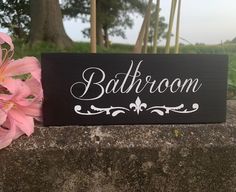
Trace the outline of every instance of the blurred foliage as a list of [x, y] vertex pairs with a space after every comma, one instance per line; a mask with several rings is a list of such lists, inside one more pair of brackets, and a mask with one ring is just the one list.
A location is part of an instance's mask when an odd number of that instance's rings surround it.
[[228, 92], [228, 96], [231, 98], [236, 98], [236, 54], [234, 55], [230, 55], [230, 63], [229, 67], [228, 82], [229, 87]]
[[[121, 36], [122, 38], [126, 38], [125, 29], [133, 27], [133, 21], [131, 17], [131, 13], [135, 13], [144, 14], [146, 7], [146, 1], [142, 0], [108, 0], [110, 1], [104, 0], [97, 0], [97, 23], [101, 23], [102, 27], [106, 34], [113, 36]], [[89, 22], [90, 6], [90, 0], [62, 0], [62, 9], [63, 15], [69, 18], [80, 18], [84, 22]], [[89, 27], [83, 30], [84, 37], [88, 37], [90, 32]]]
[[[121, 36], [122, 38], [126, 38], [125, 30], [132, 27], [134, 23], [131, 14], [136, 13], [143, 15], [145, 11], [147, 3], [145, 0], [97, 0], [97, 19], [101, 24], [105, 34], [113, 36]], [[0, 0], [0, 26], [3, 28], [7, 28], [14, 37], [19, 39], [23, 39], [27, 41], [29, 37], [30, 25], [31, 18], [30, 17], [30, 0]], [[67, 18], [78, 18], [82, 19], [82, 22], [89, 22], [90, 8], [90, 0], [61, 0], [61, 4], [63, 16]], [[89, 27], [83, 30], [84, 36], [89, 36], [90, 31]], [[165, 26], [163, 18], [160, 27]]]
[[3, 28], [7, 28], [12, 35], [17, 38], [22, 39], [27, 39], [28, 37], [29, 32], [30, 28], [30, 5], [29, 0], [0, 0], [0, 26]]
[[[166, 38], [166, 31], [165, 31], [168, 25], [165, 23], [165, 19], [164, 17], [160, 17], [159, 19], [158, 30], [158, 40], [160, 40]], [[153, 11], [150, 23], [149, 39], [148, 39], [150, 43], [153, 43], [154, 36], [155, 26], [155, 20], [154, 15], [155, 17], [154, 13], [155, 14]]]
[[230, 42], [231, 43], [236, 43], [236, 37]]

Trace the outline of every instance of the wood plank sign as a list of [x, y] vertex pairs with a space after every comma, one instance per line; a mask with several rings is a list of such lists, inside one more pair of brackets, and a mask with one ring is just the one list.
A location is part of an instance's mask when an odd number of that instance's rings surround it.
[[82, 54], [60, 53], [50, 53], [42, 55], [42, 79], [44, 91], [43, 118], [45, 126], [80, 125], [132, 124], [155, 124], [186, 123], [212, 123], [225, 122], [226, 116], [227, 69], [228, 61], [227, 56], [219, 55], [181, 55], [135, 54]]

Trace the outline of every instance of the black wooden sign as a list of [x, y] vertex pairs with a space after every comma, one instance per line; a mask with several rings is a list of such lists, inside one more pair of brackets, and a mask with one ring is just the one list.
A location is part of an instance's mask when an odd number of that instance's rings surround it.
[[222, 55], [168, 55], [136, 54], [84, 54], [51, 53], [42, 55], [42, 79], [44, 91], [43, 117], [44, 125], [94, 125], [117, 124], [158, 124], [181, 123], [211, 123], [224, 122], [226, 117], [227, 68], [228, 58]]

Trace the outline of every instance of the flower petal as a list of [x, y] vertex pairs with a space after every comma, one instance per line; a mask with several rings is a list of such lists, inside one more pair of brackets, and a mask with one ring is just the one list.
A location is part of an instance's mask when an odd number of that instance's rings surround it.
[[2, 64], [2, 52], [1, 43], [0, 46], [0, 67]]
[[39, 82], [41, 82], [41, 69], [40, 68], [36, 70], [31, 72], [31, 75]]
[[1, 85], [7, 89], [13, 96], [17, 91], [19, 89], [18, 86], [20, 83], [19, 81], [21, 80], [11, 79], [13, 78], [8, 78], [4, 80], [1, 84]]
[[34, 122], [32, 117], [30, 117], [26, 116], [23, 112], [17, 109], [11, 109], [13, 110], [9, 111], [9, 118], [10, 118], [15, 121], [16, 127], [17, 127], [28, 136], [30, 136], [34, 131]]
[[33, 103], [29, 106], [25, 107], [21, 107], [21, 109], [26, 115], [36, 118], [41, 116], [41, 102], [35, 102]]
[[26, 98], [30, 95], [31, 95], [31, 91], [29, 87], [28, 87], [24, 81], [23, 83], [20, 79], [19, 81], [18, 88], [16, 92], [14, 93], [12, 94], [14, 94], [14, 98], [13, 99], [14, 103], [15, 103], [22, 106], [27, 106], [31, 104], [33, 102], [29, 99]]
[[30, 73], [33, 75], [31, 76], [35, 76], [36, 79], [39, 79], [41, 77], [38, 77], [40, 70], [40, 66], [38, 60], [34, 57], [24, 57], [24, 58], [12, 61], [11, 61], [5, 69], [4, 71], [4, 75], [8, 77], [16, 76]]
[[[4, 148], [5, 147], [6, 147], [11, 144], [12, 141], [22, 135], [23, 133], [22, 131], [18, 130], [17, 129], [14, 123], [14, 121], [13, 121], [8, 118], [6, 122], [2, 125], [5, 127], [6, 127], [6, 128], [0, 127], [0, 149]], [[7, 127], [9, 129], [6, 129]]]
[[0, 100], [0, 126], [4, 124], [6, 121], [8, 112], [12, 109], [13, 105], [13, 103], [8, 103]]
[[31, 91], [31, 95], [32, 95], [36, 98], [34, 99], [41, 100], [42, 100], [43, 94], [42, 86], [40, 81], [37, 81], [34, 77], [30, 77], [32, 78], [26, 80], [25, 83], [30, 89]]
[[9, 135], [9, 130], [6, 130], [0, 127], [0, 149], [4, 148], [11, 144], [11, 143], [13, 139], [13, 137], [12, 137], [10, 133]]
[[2, 85], [11, 93], [9, 94], [0, 94], [0, 99], [5, 100], [14, 100], [14, 104], [15, 103], [25, 106], [26, 105], [28, 105], [32, 103], [27, 99], [26, 98], [31, 94], [31, 90], [30, 89], [26, 84], [26, 83], [18, 79], [7, 78], [3, 83]]
[[9, 94], [11, 95], [5, 94], [0, 94], [0, 100], [6, 101], [10, 101], [13, 97], [13, 95]]
[[12, 40], [10, 36], [4, 33], [0, 32], [0, 44], [2, 44], [6, 43], [10, 46], [10, 50], [13, 51], [14, 49], [14, 44], [13, 46]]
[[0, 126], [6, 121], [7, 117], [7, 112], [1, 109], [0, 110]]

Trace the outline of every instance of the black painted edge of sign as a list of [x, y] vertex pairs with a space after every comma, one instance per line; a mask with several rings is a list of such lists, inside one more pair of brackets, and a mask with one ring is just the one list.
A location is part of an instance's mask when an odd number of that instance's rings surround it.
[[[226, 120], [226, 109], [227, 99], [226, 101], [227, 95], [227, 89], [228, 85], [226, 80], [225, 89], [225, 100], [224, 98], [225, 109], [223, 109], [225, 114], [225, 117], [223, 121], [215, 122], [200, 122], [202, 121], [192, 123], [186, 122], [188, 123], [167, 123], [169, 122], [163, 123], [143, 123], [138, 125], [164, 125], [177, 124], [181, 125], [182, 124], [209, 124], [224, 123]], [[41, 61], [44, 59], [42, 59], [44, 55], [67, 55], [92, 55], [110, 55], [108, 56], [117, 55], [115, 56], [124, 55], [145, 55], [143, 54], [136, 54], [130, 53], [132, 54], [126, 53], [95, 53], [97, 54], [91, 53], [67, 53], [56, 52], [52, 53], [42, 53], [41, 56]], [[228, 67], [229, 59], [228, 55], [220, 54], [179, 54], [157, 54], [160, 56], [169, 56], [173, 57], [184, 56], [191, 56], [195, 57], [204, 56], [208, 56], [225, 57], [225, 58], [227, 61], [227, 78], [228, 76]], [[89, 126], [109, 125], [137, 125], [137, 124], [132, 123], [118, 124], [105, 124], [107, 123], [102, 124], [98, 124], [92, 125], [88, 123]], [[44, 84], [45, 83], [42, 76], [42, 84]], [[45, 67], [42, 64], [42, 74], [44, 69], [43, 67]], [[155, 54], [144, 54], [147, 55], [157, 55]], [[63, 126], [72, 126], [70, 125], [60, 125]], [[53, 126], [51, 125], [47, 125], [43, 124], [46, 126]], [[57, 126], [56, 124], [55, 126]]]

